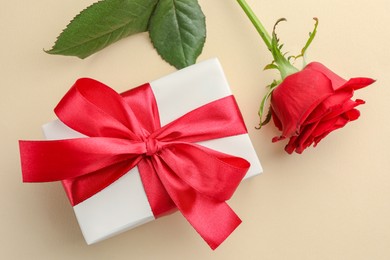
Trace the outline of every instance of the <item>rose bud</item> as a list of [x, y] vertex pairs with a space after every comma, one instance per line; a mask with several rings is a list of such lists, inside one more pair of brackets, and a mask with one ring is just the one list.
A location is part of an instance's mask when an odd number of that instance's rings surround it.
[[320, 63], [316, 62], [312, 62], [305, 67], [302, 71], [295, 73], [286, 77], [273, 92], [271, 98], [271, 108], [272, 118], [277, 128], [282, 132], [281, 136], [272, 138], [274, 142], [287, 138], [290, 138], [285, 150], [289, 153], [295, 152], [300, 153], [306, 148], [314, 143], [314, 147], [323, 138], [331, 132], [346, 125], [350, 121], [356, 120], [359, 117], [360, 113], [355, 107], [366, 102], [359, 99], [351, 101], [354, 91], [372, 84], [375, 80], [368, 78], [353, 78], [347, 81], [336, 74]]

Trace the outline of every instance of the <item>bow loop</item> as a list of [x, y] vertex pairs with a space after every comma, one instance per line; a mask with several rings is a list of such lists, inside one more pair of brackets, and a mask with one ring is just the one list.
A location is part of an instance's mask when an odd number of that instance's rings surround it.
[[197, 192], [221, 202], [230, 199], [236, 189], [241, 181], [250, 165], [246, 160], [209, 149], [200, 145], [185, 143], [175, 143], [160, 152], [160, 157], [180, 179]]
[[165, 142], [186, 142], [191, 143], [214, 139], [224, 137], [247, 133], [247, 130], [243, 122], [243, 119], [237, 104], [233, 96], [228, 96], [223, 98], [216, 100], [189, 112], [177, 119], [157, 130], [153, 134]]
[[136, 140], [140, 140], [139, 137], [141, 129], [137, 119], [132, 110], [119, 94], [104, 84], [92, 79], [87, 78], [83, 78], [76, 81], [72, 87], [61, 100], [54, 110], [61, 121], [71, 128], [90, 137], [111, 137]]

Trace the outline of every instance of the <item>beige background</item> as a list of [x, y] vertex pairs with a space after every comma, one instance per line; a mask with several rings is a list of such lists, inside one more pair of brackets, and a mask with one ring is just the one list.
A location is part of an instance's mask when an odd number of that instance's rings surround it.
[[162, 61], [153, 49], [146, 33], [125, 39], [86, 60], [44, 54], [42, 48], [50, 48], [56, 36], [74, 15], [94, 1], [69, 0], [9, 1], [1, 0], [0, 17], [0, 132], [1, 139], [0, 160], [0, 231], [0, 259], [298, 259], [390, 259], [390, 161], [388, 149], [390, 143], [389, 104], [390, 90], [389, 17], [390, 5], [389, 0], [338, 0], [316, 1], [309, 0], [285, 1], [248, 0], [267, 28], [271, 28], [277, 18], [286, 17], [289, 22], [279, 25], [279, 34], [292, 54], [298, 53], [313, 26], [312, 16], [320, 19], [319, 33], [309, 52], [309, 60], [319, 60], [344, 77], [367, 76], [377, 79], [375, 84], [356, 93], [355, 97], [366, 100], [367, 104], [360, 107], [362, 114], [361, 118], [329, 136], [316, 148], [310, 148], [301, 155], [288, 155], [283, 151], [284, 143], [271, 144], [271, 138], [279, 133], [271, 124], [260, 131], [254, 129], [258, 121], [256, 114], [260, 98], [265, 92], [264, 86], [272, 80], [276, 73], [261, 70], [272, 58], [235, 0], [198, 0], [207, 18], [208, 39], [199, 61], [214, 57], [219, 58], [241, 108], [252, 139], [265, 170], [264, 174], [241, 185], [230, 204], [242, 219], [244, 223], [213, 253], [179, 213], [169, 216], [92, 246], [85, 244], [72, 210], [59, 183], [41, 184], [22, 184], [17, 139], [42, 139], [40, 125], [54, 118], [52, 110], [62, 96], [77, 78], [84, 76], [93, 77], [121, 91], [172, 72], [174, 69]]

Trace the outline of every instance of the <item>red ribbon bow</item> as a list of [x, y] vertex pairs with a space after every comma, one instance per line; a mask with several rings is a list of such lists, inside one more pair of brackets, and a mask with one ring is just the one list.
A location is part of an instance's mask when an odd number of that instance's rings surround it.
[[226, 97], [197, 108], [161, 128], [157, 104], [150, 86], [146, 84], [119, 95], [114, 90], [95, 80], [85, 78], [78, 80], [55, 108], [55, 112], [60, 120], [71, 128], [87, 136], [83, 138], [49, 141], [20, 141], [20, 149], [23, 177], [24, 182], [44, 182], [61, 180], [73, 206], [80, 203], [108, 186], [137, 165], [153, 214], [158, 217], [177, 208], [213, 249], [219, 246], [242, 221], [225, 202], [231, 197], [250, 166], [246, 160], [203, 147], [195, 142], [242, 134], [247, 132], [238, 108], [233, 96]]

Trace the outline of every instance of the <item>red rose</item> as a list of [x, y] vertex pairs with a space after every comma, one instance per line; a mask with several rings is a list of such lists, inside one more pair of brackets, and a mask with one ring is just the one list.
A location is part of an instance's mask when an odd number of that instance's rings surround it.
[[[280, 72], [281, 80], [275, 80], [267, 86], [268, 90], [261, 102], [258, 113], [260, 118], [259, 129], [272, 118], [276, 126], [282, 132], [281, 136], [273, 138], [273, 142], [288, 138], [290, 138], [285, 150], [290, 154], [294, 152], [301, 153], [308, 147], [314, 143], [314, 147], [326, 136], [331, 132], [346, 125], [350, 121], [358, 119], [360, 112], [355, 107], [366, 102], [359, 99], [352, 101], [354, 90], [365, 87], [373, 83], [374, 79], [359, 77], [346, 80], [337, 75], [320, 63], [312, 62], [300, 71], [291, 64], [290, 60], [300, 58], [305, 62], [306, 52], [316, 35], [319, 20], [315, 18], [314, 28], [299, 55], [286, 57], [287, 52], [282, 51], [283, 46], [276, 34], [275, 29], [278, 24], [287, 19], [281, 18], [275, 23], [271, 36], [267, 31], [245, 0], [237, 0], [240, 5], [258, 32], [274, 59], [270, 64], [266, 65], [264, 69], [276, 69]], [[271, 96], [270, 109], [263, 121], [265, 103]]]
[[347, 81], [334, 73], [319, 62], [314, 62], [309, 64], [301, 71], [287, 76], [279, 86], [273, 91], [271, 99], [271, 110], [273, 120], [276, 126], [282, 132], [281, 136], [272, 138], [274, 142], [287, 138], [291, 138], [284, 149], [290, 154], [295, 151], [300, 153], [312, 144], [317, 145], [319, 141], [331, 132], [346, 125], [350, 121], [356, 120], [361, 113], [354, 107], [366, 103], [362, 100], [358, 99], [354, 101], [351, 99], [355, 90], [365, 87], [373, 83], [375, 80], [368, 78], [353, 78]]

